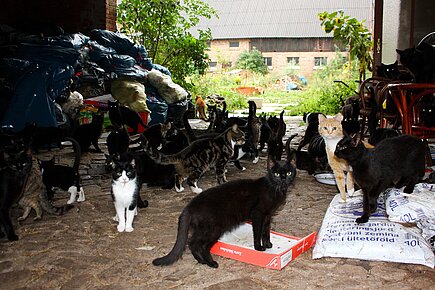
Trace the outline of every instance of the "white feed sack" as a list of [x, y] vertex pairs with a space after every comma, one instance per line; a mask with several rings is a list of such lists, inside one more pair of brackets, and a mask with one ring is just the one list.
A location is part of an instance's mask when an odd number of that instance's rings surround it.
[[355, 259], [420, 264], [433, 268], [435, 264], [435, 257], [428, 243], [421, 235], [421, 230], [416, 227], [406, 227], [398, 223], [389, 221], [386, 214], [385, 205], [385, 199], [382, 193], [378, 200], [378, 209], [375, 213], [371, 215], [369, 221], [363, 224], [356, 224], [355, 219], [361, 216], [363, 207], [362, 202], [362, 195], [347, 198], [347, 203], [340, 203], [340, 196], [338, 193], [332, 201], [325, 215], [313, 252], [313, 258], [330, 257], [355, 258]]
[[186, 100], [188, 94], [186, 90], [179, 85], [173, 82], [170, 76], [169, 76], [157, 70], [153, 69], [148, 73], [147, 78], [150, 84], [155, 87], [160, 95], [168, 104], [172, 104], [176, 102]]

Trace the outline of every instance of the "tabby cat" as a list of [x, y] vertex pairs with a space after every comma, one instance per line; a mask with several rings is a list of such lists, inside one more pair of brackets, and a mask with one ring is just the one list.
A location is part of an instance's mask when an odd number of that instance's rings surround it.
[[[210, 249], [223, 234], [234, 229], [247, 220], [252, 220], [253, 230], [254, 248], [258, 251], [264, 251], [273, 246], [270, 240], [270, 231], [272, 218], [278, 208], [285, 203], [288, 189], [296, 177], [296, 169], [293, 162], [294, 156], [294, 151], [286, 161], [276, 161], [272, 159], [268, 161], [268, 171], [265, 177], [254, 179], [244, 179], [234, 180], [208, 189], [193, 198], [183, 210], [179, 218], [177, 237], [174, 247], [167, 255], [152, 261], [154, 265], [171, 265], [181, 257], [187, 243], [195, 259], [200, 263], [214, 268], [218, 268], [218, 263], [214, 261], [210, 253]], [[188, 240], [189, 232], [192, 234]]]
[[139, 193], [141, 186], [140, 178], [137, 175], [135, 164], [135, 160], [131, 153], [125, 153], [120, 155], [120, 157], [114, 159], [114, 164], [112, 176], [112, 183], [111, 194], [114, 204], [116, 212], [115, 220], [119, 222], [117, 228], [118, 232], [133, 232], [133, 221], [134, 217], [137, 212], [137, 207], [146, 207], [148, 204], [147, 200], [141, 201]]
[[137, 134], [138, 130], [138, 126], [140, 125], [144, 128], [148, 127], [144, 122], [139, 113], [126, 106], [120, 105], [118, 100], [113, 102], [108, 100], [108, 112], [109, 118], [113, 126], [114, 125], [121, 126], [126, 125], [132, 129], [132, 135]]
[[0, 228], [5, 232], [0, 231], [0, 239], [4, 236], [5, 233], [9, 241], [14, 241], [18, 240], [18, 236], [15, 233], [10, 217], [10, 211], [13, 205], [20, 199], [28, 177], [32, 164], [31, 148], [20, 139], [17, 139], [6, 147], [2, 146], [0, 153]]
[[346, 161], [346, 160], [337, 157], [334, 153], [337, 144], [344, 136], [343, 128], [341, 124], [343, 117], [340, 113], [331, 118], [328, 118], [321, 114], [318, 116], [319, 120], [319, 133], [325, 141], [326, 151], [329, 164], [334, 173], [338, 189], [339, 189], [341, 197], [341, 202], [346, 202], [346, 188], [351, 197], [354, 193], [354, 183], [352, 175], [352, 169]]
[[32, 166], [22, 196], [18, 202], [19, 206], [24, 209], [23, 215], [18, 218], [18, 221], [24, 221], [29, 215], [32, 209], [35, 210], [36, 215], [34, 220], [38, 220], [42, 218], [43, 211], [44, 211], [51, 215], [62, 215], [66, 211], [74, 207], [68, 204], [62, 207], [56, 207], [49, 201], [44, 184], [43, 183], [41, 174], [37, 160], [32, 160]]
[[71, 138], [65, 138], [71, 142], [72, 142], [75, 153], [75, 158], [73, 166], [71, 167], [63, 165], [55, 165], [55, 155], [49, 160], [38, 160], [39, 166], [42, 173], [42, 180], [46, 188], [49, 200], [53, 199], [54, 192], [53, 187], [57, 187], [70, 193], [70, 197], [67, 204], [75, 203], [78, 194], [78, 201], [85, 201], [85, 195], [83, 189], [80, 184], [80, 177], [79, 170], [81, 151], [78, 142]]
[[[104, 112], [100, 113], [93, 114], [91, 123], [85, 124], [80, 125], [74, 132], [73, 137], [79, 144], [82, 152], [93, 152], [100, 153], [103, 151], [99, 147], [98, 140], [101, 135], [103, 130], [104, 116]], [[95, 150], [92, 150], [89, 148], [91, 144], [94, 146]]]
[[422, 141], [414, 136], [406, 135], [384, 139], [380, 142], [372, 149], [367, 149], [361, 142], [360, 136], [356, 135], [354, 139], [348, 136], [339, 141], [335, 150], [335, 154], [337, 157], [347, 161], [353, 169], [353, 177], [362, 190], [363, 194], [363, 215], [355, 220], [358, 224], [368, 222], [370, 214], [376, 211], [378, 195], [389, 187], [393, 185], [398, 188], [405, 186], [404, 193], [412, 193], [415, 185], [424, 175], [425, 169], [425, 149]]
[[198, 193], [202, 192], [202, 189], [198, 187], [197, 182], [206, 171], [214, 167], [216, 174], [218, 184], [226, 181], [225, 171], [225, 167], [234, 152], [234, 145], [240, 145], [244, 143], [245, 139], [245, 134], [239, 129], [237, 125], [232, 126], [216, 137], [200, 139], [193, 142], [179, 153], [171, 155], [164, 155], [158, 154], [158, 162], [162, 164], [174, 164], [177, 174], [175, 188], [178, 193], [183, 191], [182, 183], [186, 177], [187, 182], [193, 192]]

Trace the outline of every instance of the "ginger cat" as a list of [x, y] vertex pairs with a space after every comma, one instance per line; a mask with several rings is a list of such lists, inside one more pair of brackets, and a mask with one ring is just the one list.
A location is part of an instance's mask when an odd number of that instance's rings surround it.
[[199, 95], [197, 96], [196, 97], [195, 114], [198, 118], [203, 120], [207, 121], [206, 112], [206, 104], [202, 97]]
[[[343, 117], [340, 113], [331, 118], [327, 118], [321, 114], [318, 115], [319, 123], [319, 133], [325, 141], [328, 162], [334, 173], [338, 189], [339, 189], [341, 197], [341, 202], [346, 202], [346, 189], [350, 196], [354, 196], [354, 182], [352, 174], [352, 169], [349, 165], [348, 162], [343, 159], [336, 157], [334, 153], [336, 148], [337, 143], [344, 137], [344, 134], [341, 122], [343, 121]], [[345, 180], [345, 175], [346, 177], [346, 183]]]

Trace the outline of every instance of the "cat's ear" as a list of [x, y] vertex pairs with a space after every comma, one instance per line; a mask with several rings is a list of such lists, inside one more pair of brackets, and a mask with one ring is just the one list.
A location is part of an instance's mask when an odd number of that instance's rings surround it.
[[326, 117], [322, 114], [318, 114], [318, 121], [321, 122], [325, 121], [326, 119]]
[[343, 121], [343, 115], [340, 113], [339, 113], [335, 115], [334, 118], [336, 121], [341, 122]]

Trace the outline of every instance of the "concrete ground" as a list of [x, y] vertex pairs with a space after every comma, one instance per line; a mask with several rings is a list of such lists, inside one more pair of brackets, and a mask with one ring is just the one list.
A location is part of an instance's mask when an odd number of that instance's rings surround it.
[[[149, 208], [140, 209], [134, 221], [134, 231], [130, 233], [118, 233], [113, 218], [115, 211], [109, 194], [111, 179], [103, 170], [104, 154], [83, 154], [81, 166], [86, 201], [75, 204], [74, 208], [61, 217], [44, 215], [41, 221], [33, 221], [34, 214], [20, 224], [15, 219], [23, 212], [16, 208], [11, 211], [19, 241], [14, 242], [0, 241], [0, 289], [207, 289], [211, 290], [230, 289], [421, 289], [435, 289], [435, 270], [421, 265], [369, 261], [356, 259], [330, 258], [312, 259], [312, 248], [300, 255], [281, 271], [268, 269], [221, 257], [213, 256], [220, 266], [217, 270], [198, 264], [187, 248], [182, 259], [170, 266], [158, 267], [151, 265], [152, 260], [165, 254], [171, 249], [175, 240], [178, 217], [182, 209], [194, 195], [189, 189], [179, 194], [175, 190], [151, 189], [142, 189], [141, 196], [149, 201]], [[296, 181], [289, 191], [287, 202], [274, 218], [272, 228], [278, 232], [301, 237], [319, 230], [326, 210], [333, 197], [338, 191], [335, 186], [320, 184], [304, 171], [299, 171]], [[242, 172], [232, 166], [228, 169], [228, 179], [263, 176], [265, 172], [266, 160], [264, 151], [259, 163], [243, 162], [247, 170]], [[290, 118], [286, 121], [289, 134], [295, 132], [303, 134], [304, 128], [300, 126], [301, 118]], [[65, 149], [57, 154], [60, 163], [72, 163], [72, 150]], [[215, 185], [214, 175], [210, 172], [199, 182], [204, 189]], [[64, 204], [69, 196], [65, 193], [57, 193], [55, 204]]]

